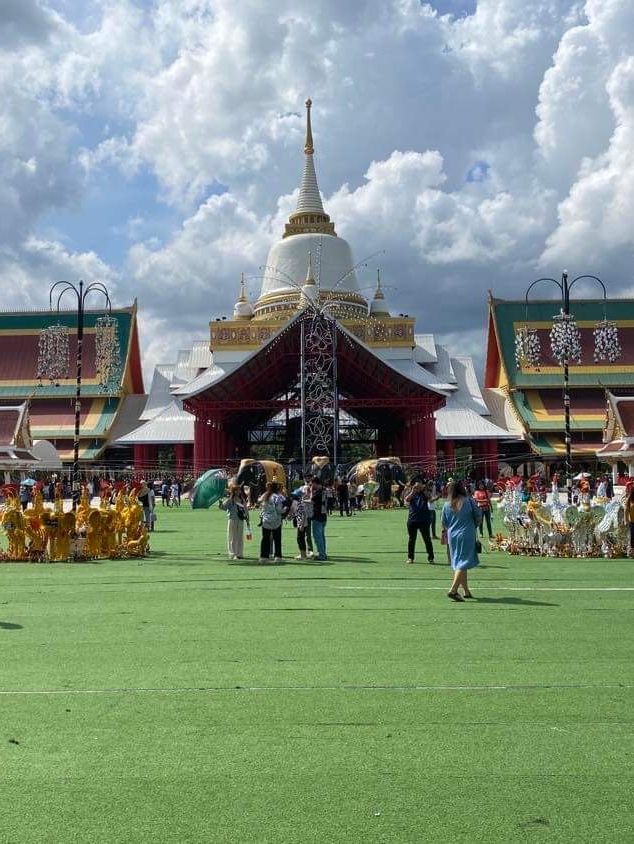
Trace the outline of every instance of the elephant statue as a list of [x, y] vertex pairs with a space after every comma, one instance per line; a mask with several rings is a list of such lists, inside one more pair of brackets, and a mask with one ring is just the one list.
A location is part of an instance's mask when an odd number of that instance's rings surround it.
[[348, 480], [353, 483], [366, 485], [371, 484], [376, 485], [378, 503], [384, 507], [391, 503], [395, 485], [397, 490], [396, 494], [398, 499], [398, 491], [403, 489], [405, 484], [405, 474], [399, 458], [389, 457], [361, 461], [353, 466], [348, 475]]
[[286, 477], [284, 467], [277, 462], [266, 460], [243, 459], [240, 463], [235, 480], [240, 485], [248, 485], [250, 490], [249, 495], [250, 504], [254, 506], [264, 491], [268, 482], [275, 482], [279, 484], [282, 492], [286, 491]]
[[328, 456], [314, 456], [311, 461], [311, 468], [312, 476], [318, 478], [323, 484], [327, 485], [334, 481], [335, 473], [335, 467]]

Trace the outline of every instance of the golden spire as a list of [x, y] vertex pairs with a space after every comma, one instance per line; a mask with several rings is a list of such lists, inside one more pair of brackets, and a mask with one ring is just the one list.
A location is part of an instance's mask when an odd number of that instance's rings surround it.
[[308, 98], [305, 103], [306, 107], [306, 133], [304, 149], [305, 156], [303, 173], [300, 185], [296, 209], [294, 213], [290, 215], [289, 220], [285, 227], [284, 238], [296, 234], [315, 233], [336, 236], [334, 225], [324, 210], [317, 181], [314, 162], [314, 146], [312, 133], [311, 116], [312, 99]]
[[304, 150], [306, 154], [314, 154], [314, 148], [311, 123], [311, 113], [312, 101], [309, 97], [305, 102], [307, 112], [306, 119], [306, 134]]

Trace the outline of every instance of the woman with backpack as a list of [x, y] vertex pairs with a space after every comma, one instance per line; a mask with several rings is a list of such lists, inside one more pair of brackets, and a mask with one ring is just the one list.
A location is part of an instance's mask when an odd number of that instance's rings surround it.
[[273, 543], [275, 562], [282, 561], [282, 523], [284, 511], [285, 500], [283, 496], [279, 494], [279, 484], [274, 482], [268, 482], [264, 493], [258, 501], [260, 507], [262, 534], [260, 553], [260, 563], [268, 563], [271, 555], [271, 546]]
[[[448, 596], [451, 600], [462, 602], [466, 598], [473, 598], [468, 586], [467, 575], [468, 570], [479, 565], [477, 530], [482, 519], [481, 511], [472, 499], [468, 496], [464, 484], [460, 479], [449, 484], [447, 500], [443, 508], [441, 522], [443, 530], [443, 543], [447, 543], [454, 576]], [[464, 591], [462, 596], [459, 591], [460, 587]]]
[[245, 498], [239, 485], [231, 482], [228, 489], [228, 497], [218, 505], [221, 509], [227, 512], [227, 546], [228, 554], [231, 560], [242, 559], [244, 551], [244, 525], [249, 526], [248, 511]]

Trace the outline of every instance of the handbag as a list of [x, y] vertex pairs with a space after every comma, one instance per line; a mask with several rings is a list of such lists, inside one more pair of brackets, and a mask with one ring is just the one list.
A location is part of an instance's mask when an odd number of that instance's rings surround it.
[[[476, 512], [480, 512], [475, 509], [478, 506], [474, 504], [473, 498], [469, 498], [472, 514], [474, 518], [474, 522], [476, 526], [476, 530], [479, 523], [479, 520], [476, 519]], [[476, 538], [475, 545], [475, 553], [478, 554], [482, 553], [482, 544], [480, 540]]]

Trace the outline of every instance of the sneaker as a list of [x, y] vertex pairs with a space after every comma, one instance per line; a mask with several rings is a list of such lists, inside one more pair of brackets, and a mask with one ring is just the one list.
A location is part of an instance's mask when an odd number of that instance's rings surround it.
[[414, 559], [407, 559], [407, 564], [414, 564]]
[[434, 556], [432, 555], [428, 555], [428, 562], [433, 565], [434, 563]]
[[236, 555], [231, 555], [230, 559], [233, 561], [234, 560], [238, 559]]
[[297, 560], [307, 559], [307, 558], [306, 554], [301, 554], [301, 553], [295, 556], [296, 561]]
[[264, 558], [260, 557], [258, 561], [260, 563], [268, 563], [268, 558]]
[[277, 563], [282, 562], [284, 558], [282, 557], [275, 557], [273, 561], [273, 562]]

